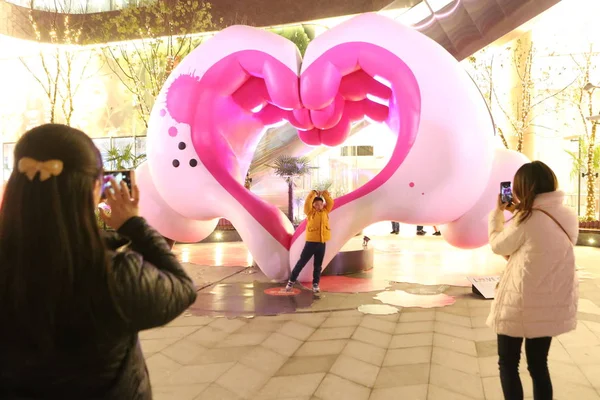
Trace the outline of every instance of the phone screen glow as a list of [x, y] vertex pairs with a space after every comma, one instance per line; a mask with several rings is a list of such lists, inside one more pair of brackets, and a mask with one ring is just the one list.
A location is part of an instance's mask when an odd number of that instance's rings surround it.
[[103, 178], [102, 189], [103, 197], [106, 192], [106, 190], [111, 188], [111, 178], [115, 179], [116, 183], [119, 184], [124, 180], [131, 191], [131, 177], [129, 171], [117, 171], [115, 172], [105, 172]]
[[507, 203], [512, 202], [512, 192], [510, 184], [508, 185], [502, 184], [501, 187], [501, 198], [503, 203]]

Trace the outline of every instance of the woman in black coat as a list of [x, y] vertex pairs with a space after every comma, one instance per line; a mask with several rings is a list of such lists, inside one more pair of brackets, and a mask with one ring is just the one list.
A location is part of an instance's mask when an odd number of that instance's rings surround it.
[[152, 398], [148, 373], [138, 339], [138, 332], [163, 325], [174, 319], [193, 303], [196, 297], [195, 288], [163, 238], [138, 216], [139, 192], [135, 186], [130, 194], [126, 185], [112, 181], [112, 189], [108, 190], [106, 203], [110, 206], [110, 213], [101, 212], [104, 221], [118, 232], [109, 236], [98, 230], [95, 213], [102, 189], [102, 162], [100, 154], [87, 135], [68, 126], [52, 124], [35, 128], [23, 135], [15, 147], [15, 166], [6, 188], [0, 213], [0, 365], [0, 398], [19, 400], [49, 399], [76, 400], [92, 399], [147, 400]]

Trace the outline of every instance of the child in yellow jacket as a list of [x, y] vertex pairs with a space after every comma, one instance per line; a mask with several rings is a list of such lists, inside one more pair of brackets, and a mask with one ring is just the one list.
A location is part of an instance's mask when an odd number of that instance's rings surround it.
[[300, 273], [314, 255], [313, 286], [313, 293], [320, 293], [319, 285], [323, 260], [326, 248], [326, 242], [331, 238], [331, 233], [329, 223], [329, 213], [333, 208], [334, 202], [327, 190], [320, 193], [314, 189], [308, 196], [305, 202], [304, 211], [307, 216], [306, 237], [306, 242], [300, 258], [292, 271], [291, 275], [285, 290], [290, 292]]

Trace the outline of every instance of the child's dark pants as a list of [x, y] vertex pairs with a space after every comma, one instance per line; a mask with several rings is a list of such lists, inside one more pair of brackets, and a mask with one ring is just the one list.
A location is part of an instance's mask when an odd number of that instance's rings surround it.
[[306, 265], [310, 259], [314, 256], [313, 285], [319, 285], [320, 280], [322, 265], [325, 253], [326, 245], [325, 243], [315, 242], [306, 242], [300, 257], [292, 272], [290, 279], [290, 282], [296, 282], [300, 273]]

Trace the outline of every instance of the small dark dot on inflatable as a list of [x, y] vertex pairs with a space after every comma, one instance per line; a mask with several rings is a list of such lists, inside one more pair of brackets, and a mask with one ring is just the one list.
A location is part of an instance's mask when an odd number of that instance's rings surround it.
[[175, 161], [174, 159], [172, 163], [173, 167], [175, 167], [176, 168], [180, 166], [180, 164], [179, 160], [175, 159]]
[[409, 188], [410, 186], [411, 188], [415, 186], [415, 183], [414, 182], [410, 182], [409, 184]]
[[184, 150], [186, 148], [186, 144], [184, 142], [180, 142], [178, 145], [178, 147], [180, 150]]
[[198, 165], [198, 161], [195, 159], [191, 159], [189, 163], [190, 166], [192, 167], [196, 167]]
[[423, 196], [425, 193], [422, 193]]

